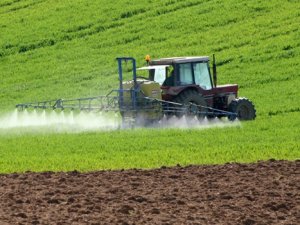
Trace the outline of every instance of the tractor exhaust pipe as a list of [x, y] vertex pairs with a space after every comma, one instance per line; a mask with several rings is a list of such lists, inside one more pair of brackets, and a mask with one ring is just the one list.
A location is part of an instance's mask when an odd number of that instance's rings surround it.
[[215, 87], [217, 87], [217, 71], [216, 67], [215, 54], [213, 54], [213, 82]]

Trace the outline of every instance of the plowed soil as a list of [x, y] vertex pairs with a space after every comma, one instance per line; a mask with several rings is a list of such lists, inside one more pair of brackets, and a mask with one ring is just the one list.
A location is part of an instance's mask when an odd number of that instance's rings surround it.
[[259, 224], [300, 224], [300, 161], [271, 161], [252, 164], [229, 164], [214, 166], [196, 166], [164, 168], [148, 170], [103, 171], [85, 173], [80, 173], [76, 171], [64, 173], [49, 172], [0, 175], [0, 224], [125, 224], [242, 224], [246, 225]]

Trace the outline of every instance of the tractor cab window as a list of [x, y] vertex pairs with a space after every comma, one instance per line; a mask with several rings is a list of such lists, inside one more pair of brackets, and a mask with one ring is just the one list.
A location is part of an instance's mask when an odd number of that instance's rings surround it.
[[183, 64], [179, 64], [179, 80], [181, 85], [185, 85], [192, 84], [194, 83], [193, 79], [193, 75], [192, 70], [191, 63], [185, 63]]
[[154, 79], [153, 80], [161, 85], [162, 85], [162, 84], [166, 78], [166, 67], [158, 67], [154, 70], [153, 71], [154, 75]]
[[166, 73], [168, 67], [167, 65], [163, 65], [161, 66], [150, 66], [139, 68], [137, 70], [137, 78], [145, 79], [147, 80], [154, 81], [162, 85], [166, 78]]
[[174, 70], [173, 66], [170, 66], [166, 68], [167, 75], [166, 78], [163, 83], [162, 86], [174, 86], [175, 82], [175, 79]]
[[197, 63], [193, 64], [194, 76], [195, 80], [195, 84], [199, 85], [202, 88], [206, 90], [210, 90], [212, 87], [212, 85], [209, 71], [208, 64], [205, 62], [200, 62], [202, 63]]

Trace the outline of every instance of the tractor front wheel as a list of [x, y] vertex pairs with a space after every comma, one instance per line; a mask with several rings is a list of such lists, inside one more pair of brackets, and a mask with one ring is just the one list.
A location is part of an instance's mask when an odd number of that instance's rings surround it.
[[[249, 99], [245, 98], [237, 98], [239, 99], [234, 99], [229, 105], [229, 111], [235, 113], [237, 113], [237, 118], [240, 120], [254, 120], [256, 116], [256, 112], [255, 108], [253, 104]], [[230, 120], [230, 117], [229, 118]]]

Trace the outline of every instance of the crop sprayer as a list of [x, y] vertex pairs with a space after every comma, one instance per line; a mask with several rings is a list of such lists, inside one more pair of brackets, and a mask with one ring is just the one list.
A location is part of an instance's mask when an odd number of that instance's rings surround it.
[[[183, 57], [163, 58], [155, 60], [150, 60], [150, 56], [146, 56], [147, 66], [136, 69], [136, 60], [131, 57], [117, 57], [118, 66], [119, 88], [111, 91], [106, 96], [101, 96], [71, 99], [60, 99], [18, 104], [16, 106], [20, 111], [28, 108], [43, 109], [63, 109], [90, 111], [112, 112], [116, 112], [120, 113], [123, 126], [132, 126], [139, 125], [146, 126], [154, 123], [158, 123], [163, 117], [169, 118], [174, 116], [179, 117], [191, 117], [196, 118], [200, 121], [205, 118], [226, 117], [232, 121], [237, 118], [241, 120], [253, 120], [256, 116], [256, 111], [251, 101], [246, 98], [238, 98], [238, 84], [217, 85], [217, 76], [215, 58], [213, 55], [213, 60], [212, 77], [210, 72], [209, 57], [204, 56], [192, 57]], [[124, 62], [132, 62], [132, 80], [124, 81], [123, 76], [124, 72], [123, 67]], [[139, 74], [147, 74], [142, 76]]]

